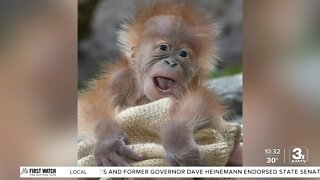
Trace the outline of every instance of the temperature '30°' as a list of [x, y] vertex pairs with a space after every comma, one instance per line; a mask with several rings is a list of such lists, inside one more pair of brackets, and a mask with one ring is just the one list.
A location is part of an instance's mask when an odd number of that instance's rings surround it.
[[267, 148], [269, 149], [265, 149], [266, 161], [267, 164], [274, 164], [278, 162], [280, 158], [282, 153], [281, 150], [282, 149], [274, 148]]

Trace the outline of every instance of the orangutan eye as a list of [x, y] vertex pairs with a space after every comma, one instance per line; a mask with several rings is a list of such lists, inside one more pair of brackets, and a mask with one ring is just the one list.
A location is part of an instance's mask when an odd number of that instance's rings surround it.
[[160, 44], [158, 47], [160, 50], [166, 52], [164, 51], [168, 51], [169, 48], [168, 45], [164, 44]]
[[188, 56], [188, 52], [185, 50], [180, 50], [178, 53], [179, 56], [184, 58]]

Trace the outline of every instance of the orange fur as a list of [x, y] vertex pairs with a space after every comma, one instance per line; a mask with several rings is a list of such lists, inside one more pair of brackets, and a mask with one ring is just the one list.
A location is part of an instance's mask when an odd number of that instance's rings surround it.
[[214, 43], [214, 38], [219, 34], [217, 26], [214, 22], [211, 16], [201, 9], [184, 2], [177, 2], [173, 3], [169, 1], [165, 1], [152, 4], [148, 6], [143, 6], [136, 11], [138, 12], [133, 19], [123, 25], [123, 29], [119, 34], [119, 40], [122, 47], [123, 53], [130, 57], [132, 49], [136, 48], [140, 43], [142, 33], [145, 27], [145, 23], [151, 18], [160, 15], [172, 15], [180, 17], [197, 29], [197, 33], [193, 36], [200, 41], [198, 48], [194, 50], [202, 55], [199, 60], [201, 62], [203, 74], [205, 75], [214, 69], [217, 59], [217, 48]]

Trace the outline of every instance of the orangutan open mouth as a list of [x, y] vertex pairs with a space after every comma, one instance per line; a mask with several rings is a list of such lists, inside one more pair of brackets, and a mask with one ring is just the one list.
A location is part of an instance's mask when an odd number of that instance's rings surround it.
[[167, 93], [171, 93], [173, 90], [176, 83], [174, 80], [166, 77], [162, 77], [158, 76], [159, 77], [155, 77], [154, 76], [153, 81], [157, 90], [161, 92]]

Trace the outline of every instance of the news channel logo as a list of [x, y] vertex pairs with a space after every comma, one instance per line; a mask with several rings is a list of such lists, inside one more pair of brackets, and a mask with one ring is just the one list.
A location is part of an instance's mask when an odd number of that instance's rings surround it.
[[289, 149], [289, 160], [290, 164], [295, 164], [297, 165], [302, 164], [306, 164], [308, 161], [308, 149], [306, 147], [302, 146], [294, 146]]

